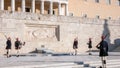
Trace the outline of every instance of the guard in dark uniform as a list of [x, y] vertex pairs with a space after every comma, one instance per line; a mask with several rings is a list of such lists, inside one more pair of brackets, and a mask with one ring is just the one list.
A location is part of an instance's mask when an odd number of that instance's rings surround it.
[[10, 53], [12, 42], [11, 44], [11, 39], [12, 38], [8, 37], [6, 43], [7, 47], [6, 45], [7, 54], [6, 52], [7, 58], [10, 57]]
[[89, 55], [92, 55], [91, 51], [92, 47], [92, 41], [90, 37], [89, 40], [88, 45], [89, 51]]
[[75, 38], [74, 40], [73, 47], [74, 51], [75, 49], [75, 55], [77, 55], [78, 43], [78, 38]]
[[108, 56], [108, 44], [105, 40], [104, 42], [105, 37], [103, 36], [101, 37], [102, 41], [96, 46], [99, 50], [100, 48], [99, 56], [101, 57], [103, 68], [106, 68], [106, 56]]
[[17, 57], [19, 57], [19, 51], [21, 47], [21, 43], [17, 37], [15, 43], [15, 48], [17, 51]]

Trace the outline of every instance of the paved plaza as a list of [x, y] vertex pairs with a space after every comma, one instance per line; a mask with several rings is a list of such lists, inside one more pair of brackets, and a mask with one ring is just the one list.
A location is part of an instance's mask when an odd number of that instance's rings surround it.
[[[101, 66], [100, 56], [99, 58], [98, 53], [99, 52], [92, 52], [92, 55], [88, 55], [88, 53], [80, 53], [77, 55], [76, 56], [68, 54], [61, 53], [51, 54], [40, 54], [34, 53], [26, 54], [22, 54], [18, 57], [17, 57], [14, 55], [13, 54], [10, 58], [6, 58], [6, 56], [2, 55], [0, 55], [0, 68], [99, 68], [97, 67]], [[107, 62], [107, 68], [120, 68], [120, 53], [118, 52], [109, 52], [109, 55], [107, 59], [108, 59]]]

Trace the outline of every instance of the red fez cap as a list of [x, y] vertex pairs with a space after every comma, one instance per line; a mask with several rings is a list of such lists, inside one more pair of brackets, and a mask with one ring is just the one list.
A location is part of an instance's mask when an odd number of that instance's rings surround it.
[[106, 37], [102, 35], [101, 38], [102, 39], [104, 39]]

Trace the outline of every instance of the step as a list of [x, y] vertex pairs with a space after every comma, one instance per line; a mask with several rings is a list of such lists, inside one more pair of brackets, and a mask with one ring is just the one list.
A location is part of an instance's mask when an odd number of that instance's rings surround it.
[[[90, 64], [95, 64], [93, 63], [97, 64], [95, 63], [101, 63], [101, 61], [86, 61], [83, 63]], [[113, 60], [107, 60], [107, 63], [116, 62], [120, 62], [120, 59], [117, 59]]]
[[[110, 67], [114, 68], [115, 67], [119, 67], [120, 68], [120, 60], [119, 59], [117, 60], [107, 60], [107, 68]], [[102, 65], [102, 62], [100, 61], [92, 61], [88, 62], [84, 62], [85, 64], [89, 64], [89, 65], [94, 67], [98, 67]]]
[[83, 68], [85, 66], [83, 65], [79, 65], [73, 64], [75, 65], [66, 65], [62, 66], [64, 65], [60, 66], [56, 66], [46, 67], [44, 68]]
[[75, 63], [55, 63], [53, 64], [48, 64], [36, 65], [30, 65], [18, 66], [5, 67], [0, 67], [3, 68], [45, 68], [43, 67], [48, 68], [64, 68], [62, 67], [66, 68], [79, 67], [83, 67], [83, 65], [79, 65]]

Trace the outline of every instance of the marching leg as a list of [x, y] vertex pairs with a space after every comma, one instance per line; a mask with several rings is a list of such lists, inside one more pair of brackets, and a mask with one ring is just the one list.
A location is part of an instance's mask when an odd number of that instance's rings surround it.
[[75, 55], [77, 55], [77, 49], [75, 49]]
[[106, 57], [105, 56], [103, 61], [104, 63], [104, 68], [106, 68]]
[[7, 53], [6, 54], [8, 59], [9, 55], [9, 50], [7, 48]]
[[91, 53], [91, 48], [89, 48], [89, 55], [93, 55]]
[[105, 57], [101, 57], [102, 63], [103, 68], [106, 68], [106, 58]]
[[102, 64], [102, 68], [104, 68], [104, 61], [102, 60], [104, 60], [102, 56], [101, 58]]
[[19, 57], [19, 48], [17, 51], [17, 57]]

